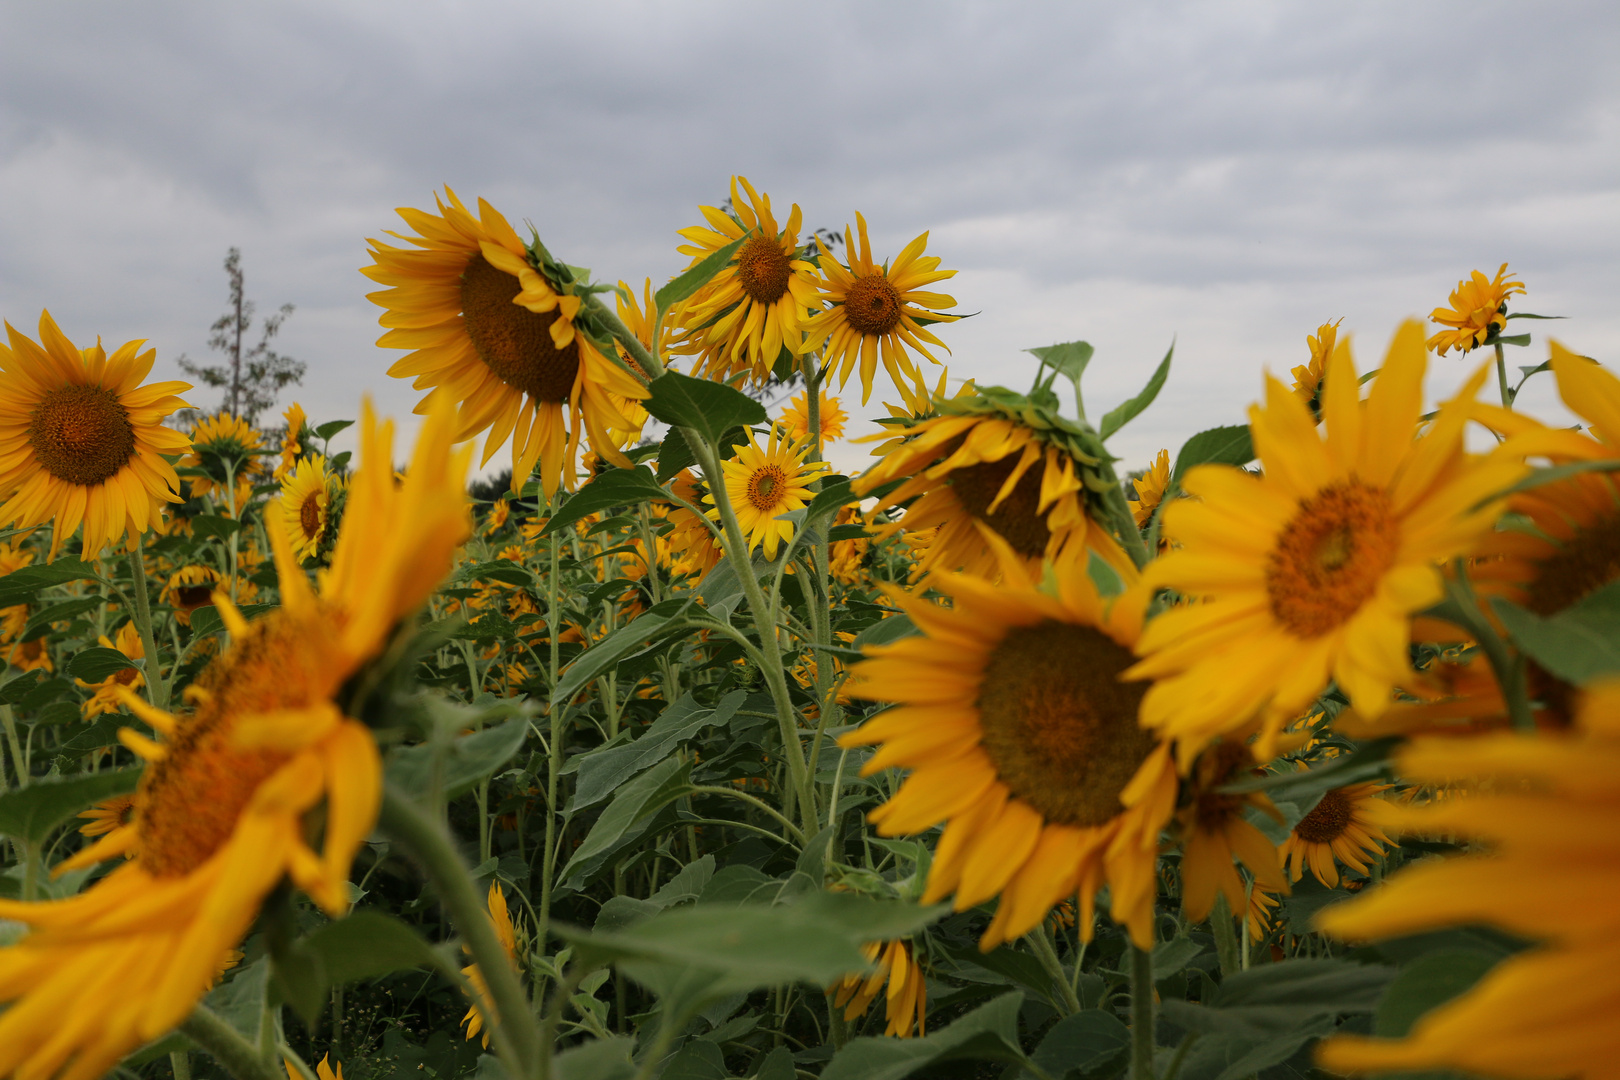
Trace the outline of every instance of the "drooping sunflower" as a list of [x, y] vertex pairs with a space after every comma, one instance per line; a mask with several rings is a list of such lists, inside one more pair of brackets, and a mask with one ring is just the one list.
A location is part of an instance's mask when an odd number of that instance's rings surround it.
[[[809, 486], [827, 467], [826, 462], [805, 462], [808, 445], [782, 440], [773, 426], [766, 448], [761, 449], [752, 434], [748, 444], [739, 447], [735, 457], [721, 463], [726, 492], [750, 549], [762, 546], [766, 558], [774, 561], [780, 543], [791, 538], [794, 532], [793, 522], [777, 520], [781, 515], [805, 508], [814, 494]], [[719, 520], [719, 510], [711, 509], [708, 514], [712, 520]], [[714, 504], [713, 494], [704, 496], [705, 503]]]
[[245, 420], [223, 411], [213, 416], [205, 417], [194, 426], [190, 436], [193, 453], [183, 461], [184, 466], [201, 471], [188, 476], [191, 497], [212, 496], [229, 510], [231, 488], [227, 488], [227, 476], [234, 477], [235, 506], [244, 505], [243, 492], [251, 493], [252, 480], [262, 472], [258, 457], [263, 445], [263, 434]]
[[1523, 282], [1507, 277], [1507, 263], [1503, 263], [1494, 279], [1488, 279], [1479, 270], [1472, 271], [1469, 279], [1460, 282], [1449, 298], [1450, 306], [1433, 309], [1431, 320], [1449, 328], [1438, 332], [1427, 340], [1426, 345], [1443, 356], [1451, 348], [1466, 352], [1485, 344], [1504, 329], [1507, 321], [1506, 302], [1510, 296], [1526, 292]]
[[929, 234], [925, 231], [906, 246], [891, 265], [874, 262], [865, 218], [857, 212], [859, 247], [846, 243], [850, 266], [842, 266], [816, 236], [821, 255], [820, 267], [826, 281], [822, 297], [832, 305], [808, 321], [804, 329], [807, 342], [815, 346], [825, 342], [825, 371], [836, 375], [842, 389], [858, 362], [863, 405], [869, 400], [879, 357], [903, 399], [910, 405], [928, 400], [929, 390], [908, 347], [936, 364], [940, 363], [923, 342], [946, 348], [926, 327], [927, 323], [954, 322], [960, 318], [934, 309], [954, 307], [957, 301], [945, 294], [922, 291], [923, 286], [955, 276], [956, 270], [940, 270], [940, 258], [924, 255]]
[[[477, 963], [461, 969], [474, 990], [474, 999], [462, 1021], [466, 1028], [465, 1039], [470, 1040], [482, 1034], [482, 1044], [487, 1050], [490, 1040], [490, 1032], [486, 1027], [484, 1003], [490, 1002], [490, 991]], [[517, 957], [517, 943], [515, 930], [503, 892], [498, 883], [492, 882], [487, 895], [487, 905], [497, 938], [515, 966]], [[527, 679], [527, 671], [514, 680], [512, 668], [522, 666], [508, 663], [506, 675], [509, 684], [520, 684]]]
[[283, 481], [280, 494], [282, 517], [289, 531], [288, 537], [294, 556], [300, 561], [316, 557], [331, 525], [334, 495], [341, 485], [341, 478], [331, 471], [325, 458], [320, 455], [309, 455], [299, 460], [291, 474]]
[[839, 740], [846, 747], [883, 744], [862, 768], [865, 776], [895, 765], [911, 770], [896, 795], [868, 815], [882, 836], [919, 833], [945, 821], [922, 901], [928, 904], [954, 892], [957, 911], [1001, 895], [1000, 904], [979, 945], [985, 950], [1032, 930], [1063, 899], [1080, 896], [1082, 934], [1090, 938], [1095, 894], [1108, 885], [1112, 916], [1141, 948], [1151, 947], [1159, 834], [1173, 813], [1178, 786], [1169, 747], [1137, 724], [1143, 687], [1122, 681], [1150, 594], [1137, 587], [1105, 603], [1084, 571], [1063, 563], [1055, 569], [1056, 596], [1037, 589], [1005, 542], [992, 538], [1005, 564], [1000, 586], [967, 574], [935, 575], [930, 585], [953, 600], [951, 609], [893, 588], [888, 593], [923, 633], [867, 652], [872, 658], [854, 666], [850, 695], [898, 703]]
[[1340, 877], [1337, 863], [1341, 862], [1363, 875], [1369, 872], [1371, 861], [1380, 857], [1390, 841], [1384, 827], [1390, 822], [1390, 804], [1377, 796], [1391, 787], [1387, 784], [1363, 783], [1333, 789], [1324, 794], [1318, 804], [1294, 826], [1288, 838], [1278, 850], [1278, 859], [1288, 866], [1291, 881], [1299, 882], [1307, 865], [1319, 882], [1330, 888], [1337, 887]]
[[1320, 417], [1322, 384], [1329, 360], [1336, 350], [1338, 328], [1341, 320], [1322, 324], [1315, 335], [1308, 335], [1309, 360], [1306, 365], [1296, 366], [1290, 371], [1295, 380], [1291, 391], [1310, 409], [1313, 416]]
[[1234, 860], [1241, 861], [1253, 879], [1252, 889], [1284, 894], [1289, 890], [1278, 863], [1276, 847], [1243, 813], [1250, 805], [1281, 819], [1269, 799], [1260, 793], [1230, 794], [1218, 790], [1255, 766], [1253, 754], [1245, 744], [1232, 740], [1221, 740], [1204, 752], [1197, 761], [1179, 817], [1182, 830], [1183, 855], [1181, 864], [1182, 904], [1189, 918], [1197, 923], [1209, 917], [1218, 893], [1223, 893], [1232, 912], [1246, 911], [1248, 889], [1237, 871]]
[[1134, 498], [1130, 500], [1133, 519], [1139, 528], [1146, 528], [1153, 514], [1163, 500], [1170, 482], [1170, 463], [1167, 449], [1161, 451], [1143, 475], [1134, 481]]
[[191, 446], [185, 435], [163, 426], [162, 418], [187, 404], [175, 395], [191, 387], [183, 382], [142, 383], [155, 362], [155, 350], [139, 351], [144, 341], [129, 341], [109, 356], [99, 343], [81, 351], [63, 334], [48, 312], [41, 312], [38, 344], [5, 323], [10, 347], [0, 346], [0, 494], [7, 498], [0, 510], [0, 523], [24, 527], [53, 522], [50, 561], [83, 523], [83, 555], [91, 559], [123, 534], [132, 541], [161, 521], [163, 504], [179, 502], [179, 478], [164, 456], [185, 453]]
[[285, 429], [281, 446], [281, 459], [274, 471], [272, 478], [275, 482], [280, 482], [293, 467], [298, 458], [304, 453], [303, 433], [307, 425], [307, 419], [300, 405], [294, 401], [284, 413]]
[[[668, 537], [668, 549], [671, 574], [690, 576], [699, 581], [722, 560], [723, 553], [706, 522], [684, 506], [676, 505], [669, 511], [669, 519], [674, 525]], [[672, 493], [695, 507], [701, 507], [708, 499], [706, 485], [689, 470], [684, 470], [675, 476], [671, 485]]]
[[1461, 783], [1481, 793], [1398, 810], [1394, 824], [1405, 834], [1464, 836], [1487, 847], [1489, 852], [1421, 862], [1352, 901], [1326, 909], [1316, 918], [1320, 928], [1337, 937], [1358, 940], [1399, 937], [1456, 925], [1489, 924], [1541, 944], [1501, 961], [1473, 988], [1419, 1018], [1405, 1040], [1342, 1038], [1322, 1043], [1318, 1058], [1331, 1072], [1444, 1069], [1500, 1077], [1611, 1076], [1620, 1057], [1620, 1025], [1613, 1023], [1620, 992], [1620, 723], [1620, 687], [1611, 682], [1588, 691], [1572, 731], [1532, 734], [1496, 733], [1469, 740], [1425, 738], [1412, 741], [1396, 758], [1399, 775], [1420, 782]]
[[[786, 432], [790, 440], [796, 442], [805, 440], [811, 434], [807, 391], [793, 396], [778, 422]], [[825, 443], [842, 437], [848, 416], [842, 408], [838, 398], [829, 396], [823, 392], [819, 392], [819, 424], [821, 441]]]
[[750, 237], [703, 289], [673, 309], [671, 319], [679, 331], [671, 345], [672, 353], [699, 355], [695, 374], [720, 381], [747, 372], [755, 383], [764, 383], [784, 349], [796, 357], [814, 346], [802, 337], [806, 312], [820, 306], [815, 266], [797, 257], [802, 215], [797, 203], [780, 229], [767, 196], [757, 192], [745, 177], [734, 176], [731, 181], [731, 214], [711, 206], [699, 207], [709, 226], [693, 226], [679, 231], [688, 242], [678, 248], [678, 253], [691, 256], [691, 267], [746, 235]]
[[512, 438], [513, 490], [518, 491], [539, 462], [542, 485], [549, 501], [560, 484], [573, 489], [573, 467], [583, 433], [598, 452], [616, 464], [628, 465], [607, 433], [609, 427], [627, 431], [632, 425], [614, 405], [610, 394], [639, 399], [647, 394], [630, 374], [608, 360], [574, 324], [582, 300], [559, 291], [531, 262], [528, 250], [503, 216], [481, 198], [476, 218], [448, 186], [435, 214], [405, 207], [397, 211], [418, 235], [400, 237], [417, 250], [369, 240], [374, 263], [360, 271], [388, 288], [367, 297], [387, 311], [378, 320], [387, 330], [377, 343], [384, 347], [414, 350], [388, 370], [391, 377], [414, 378], [415, 389], [443, 387], [459, 405], [457, 439], [471, 438], [488, 430], [481, 462], [485, 464]]
[[885, 1035], [902, 1038], [926, 1035], [926, 979], [909, 941], [897, 939], [886, 942], [871, 942], [862, 946], [862, 954], [877, 967], [870, 975], [858, 973], [847, 976], [827, 993], [834, 996], [833, 1007], [843, 1009], [845, 1022], [849, 1022], [866, 1013], [881, 990], [885, 992]]
[[934, 398], [936, 414], [902, 429], [908, 438], [888, 444], [888, 451], [851, 485], [862, 496], [891, 481], [905, 481], [877, 502], [875, 512], [915, 499], [899, 519], [876, 530], [875, 537], [937, 529], [932, 540], [919, 551], [913, 580], [935, 570], [958, 570], [994, 579], [1000, 566], [986, 538], [992, 534], [1009, 544], [1036, 577], [1043, 559], [1085, 567], [1091, 550], [1121, 573], [1134, 574], [1136, 569], [1117, 541], [1087, 514], [1082, 478], [1073, 455], [1052, 431], [1031, 427], [1017, 416], [986, 406], [979, 396], [960, 396], [947, 400]]
[[[95, 691], [81, 706], [83, 718], [88, 721], [99, 715], [118, 711], [122, 703], [120, 688], [137, 689], [145, 684], [144, 674], [136, 667], [126, 667], [97, 683], [88, 683], [81, 679], [75, 678], [77, 686]], [[112, 639], [102, 634], [97, 641], [102, 648], [116, 649], [132, 660], [144, 660], [144, 647], [135, 624], [131, 620], [119, 628]]]
[[1264, 737], [1257, 752], [1267, 758], [1279, 727], [1299, 715], [1333, 678], [1364, 716], [1376, 717], [1390, 704], [1392, 689], [1412, 676], [1408, 653], [1410, 615], [1436, 603], [1443, 593], [1440, 563], [1471, 552], [1494, 522], [1498, 505], [1489, 498], [1519, 477], [1523, 466], [1508, 460], [1472, 457], [1464, 451], [1463, 433], [1474, 396], [1486, 376], [1483, 366], [1422, 432], [1419, 428], [1426, 357], [1420, 325], [1409, 321], [1397, 333], [1365, 403], [1347, 345], [1341, 344], [1330, 361], [1323, 398], [1325, 438], [1302, 403], [1277, 380], [1268, 378], [1267, 406], [1250, 409], [1250, 426], [1263, 475], [1217, 464], [1190, 469], [1181, 484], [1194, 499], [1179, 500], [1163, 511], [1164, 536], [1178, 546], [1144, 570], [1145, 581], [1201, 600], [1163, 612], [1144, 632], [1131, 677], [1158, 679], [1144, 701], [1143, 722], [1171, 736], [1188, 758], [1218, 734], [1260, 727]]
[[[0, 956], [0, 1074], [94, 1080], [130, 1051], [182, 1022], [251, 925], [264, 898], [285, 876], [334, 918], [346, 911], [350, 861], [376, 818], [382, 776], [376, 746], [367, 727], [345, 716], [337, 696], [359, 668], [380, 654], [400, 620], [416, 610], [449, 568], [453, 552], [470, 532], [463, 485], [471, 449], [453, 452], [453, 411], [448, 401], [430, 412], [402, 486], [392, 480], [392, 424], [377, 424], [368, 405], [361, 413], [361, 464], [332, 566], [315, 594], [278, 528], [268, 529], [280, 577], [282, 607], [249, 625], [224, 597], [215, 597], [234, 643], [201, 673], [187, 696], [196, 706], [181, 716], [157, 710], [125, 689], [124, 703], [159, 734], [161, 742], [125, 727], [119, 739], [148, 763], [136, 792], [134, 817], [56, 867], [58, 871], [134, 856], [70, 899], [38, 903], [0, 901], [0, 917], [25, 923], [31, 932]], [[309, 846], [303, 814], [325, 798], [324, 839], [318, 850]]]

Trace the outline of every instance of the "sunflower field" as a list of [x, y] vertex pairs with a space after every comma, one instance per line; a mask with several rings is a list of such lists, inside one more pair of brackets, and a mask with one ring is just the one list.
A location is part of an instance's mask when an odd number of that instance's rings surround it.
[[[280, 1080], [723, 1080], [962, 1078], [1229, 1080], [1379, 1073], [1554, 1078], [1620, 1075], [1620, 379], [1554, 340], [1510, 377], [1508, 350], [1532, 346], [1518, 278], [1473, 272], [1430, 318], [1398, 325], [1371, 371], [1359, 370], [1338, 322], [1309, 335], [1291, 384], [1255, 372], [1259, 403], [1126, 474], [1108, 441], [1171, 384], [1168, 354], [1133, 399], [1087, 414], [1084, 341], [1029, 349], [1014, 389], [948, 379], [943, 364], [956, 305], [924, 234], [895, 254], [873, 253], [864, 217], [841, 235], [810, 231], [741, 178], [682, 235], [686, 267], [659, 287], [601, 283], [450, 189], [368, 250], [389, 374], [423, 391], [414, 446], [359, 401], [354, 454], [331, 448], [353, 421], [288, 409], [277, 428], [195, 411], [186, 383], [149, 381], [156, 355], [137, 340], [110, 351], [46, 313], [0, 348], [0, 1077]], [[1549, 378], [1580, 425], [1515, 409], [1519, 388]], [[1472, 372], [1455, 397], [1426, 403], [1426, 369], [1443, 358]], [[826, 460], [836, 439], [870, 456], [844, 476]], [[855, 395], [888, 408], [864, 433], [850, 421]], [[471, 473], [510, 460], [510, 484]]]

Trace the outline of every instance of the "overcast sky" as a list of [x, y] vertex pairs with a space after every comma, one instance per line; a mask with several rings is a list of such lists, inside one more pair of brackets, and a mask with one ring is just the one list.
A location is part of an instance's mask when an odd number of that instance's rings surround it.
[[[206, 358], [207, 327], [225, 306], [224, 251], [241, 247], [249, 292], [262, 309], [298, 305], [279, 342], [311, 370], [297, 397], [315, 420], [354, 416], [363, 391], [402, 417], [419, 396], [384, 371], [400, 353], [379, 349], [363, 240], [399, 225], [394, 206], [428, 206], [443, 183], [535, 224], [554, 253], [609, 280], [663, 280], [683, 267], [676, 235], [741, 172], [812, 225], [840, 228], [862, 210], [884, 255], [931, 229], [930, 251], [961, 272], [945, 286], [975, 318], [945, 329], [953, 375], [1026, 387], [1034, 368], [1023, 348], [1083, 338], [1097, 347], [1086, 398], [1097, 415], [1136, 390], [1174, 338], [1177, 365], [1158, 405], [1113, 441], [1130, 466], [1202, 427], [1240, 421], [1267, 368], [1285, 376], [1320, 321], [1343, 317], [1364, 368], [1375, 365], [1400, 318], [1426, 315], [1469, 270], [1509, 263], [1530, 287], [1521, 309], [1572, 316], [1555, 331], [1569, 346], [1609, 362], [1620, 357], [1620, 13], [1615, 3], [834, 3], [325, 3], [8, 3], [0, 7], [0, 314], [30, 334], [47, 305], [74, 340], [149, 338], [171, 377], [178, 354]], [[1458, 382], [1467, 363], [1437, 359], [1434, 394]], [[1547, 358], [1539, 323], [1516, 363]]]

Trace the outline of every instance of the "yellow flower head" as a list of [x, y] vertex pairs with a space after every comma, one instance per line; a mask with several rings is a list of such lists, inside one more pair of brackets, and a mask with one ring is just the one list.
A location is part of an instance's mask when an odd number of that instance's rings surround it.
[[87, 822], [78, 829], [82, 836], [97, 837], [129, 825], [133, 814], [135, 802], [133, 796], [121, 795], [96, 803], [92, 808], [75, 815]]
[[1307, 864], [1320, 882], [1330, 888], [1338, 886], [1339, 874], [1335, 859], [1364, 875], [1369, 872], [1370, 860], [1380, 857], [1389, 841], [1383, 826], [1389, 822], [1389, 804], [1377, 796], [1391, 785], [1364, 783], [1333, 789], [1324, 794], [1316, 806], [1296, 824], [1277, 854], [1289, 865], [1291, 881], [1299, 881]]
[[[482, 1045], [487, 1049], [490, 1041], [490, 1033], [485, 1022], [485, 1010], [490, 1008], [490, 991], [477, 963], [461, 969], [474, 989], [475, 998], [461, 1022], [466, 1026], [466, 1039], [470, 1040], [482, 1034]], [[509, 959], [516, 963], [518, 947], [515, 930], [504, 895], [498, 883], [491, 882], [487, 898], [487, 905], [496, 934]]]
[[300, 460], [282, 484], [280, 495], [280, 516], [288, 531], [288, 538], [294, 557], [303, 560], [316, 557], [328, 533], [333, 499], [341, 487], [341, 478], [331, 472], [326, 459], [320, 455], [310, 455]]
[[[83, 718], [87, 721], [99, 715], [118, 711], [122, 703], [120, 688], [137, 689], [145, 685], [144, 675], [136, 667], [125, 667], [95, 685], [76, 678], [75, 682], [81, 687], [94, 690], [94, 695], [82, 705]], [[143, 643], [132, 620], [120, 627], [112, 640], [103, 634], [97, 641], [102, 648], [114, 648], [134, 661], [145, 657]]]
[[273, 480], [280, 482], [291, 469], [302, 452], [301, 434], [307, 425], [307, 420], [301, 406], [295, 402], [283, 413], [286, 427], [281, 446], [281, 459], [273, 474]]
[[833, 1008], [843, 1008], [845, 1022], [852, 1021], [864, 1014], [887, 984], [885, 999], [886, 1036], [903, 1038], [926, 1035], [926, 980], [911, 942], [897, 939], [887, 942], [873, 942], [863, 945], [862, 954], [877, 967], [871, 974], [858, 973], [847, 976], [827, 992], [834, 997]]
[[65, 337], [47, 311], [41, 313], [38, 344], [6, 323], [9, 346], [0, 346], [0, 468], [0, 524], [25, 527], [52, 522], [51, 561], [82, 523], [84, 556], [91, 559], [123, 534], [132, 541], [161, 521], [163, 503], [179, 502], [179, 477], [163, 455], [184, 454], [191, 446], [186, 436], [163, 425], [163, 417], [188, 404], [173, 395], [191, 388], [184, 382], [141, 383], [155, 363], [155, 350], [139, 351], [143, 341], [129, 341], [109, 356], [100, 344], [81, 350]]
[[1427, 347], [1438, 351], [1443, 356], [1451, 348], [1466, 352], [1486, 343], [1493, 334], [1499, 334], [1507, 323], [1506, 302], [1510, 296], [1526, 292], [1523, 283], [1507, 276], [1507, 263], [1503, 263], [1494, 279], [1488, 279], [1479, 271], [1472, 271], [1469, 279], [1460, 282], [1451, 294], [1449, 307], [1436, 308], [1431, 314], [1431, 320], [1449, 328], [1438, 332], [1427, 340]]
[[203, 418], [191, 431], [192, 454], [183, 461], [186, 466], [202, 470], [206, 475], [188, 477], [193, 497], [212, 495], [223, 502], [226, 498], [226, 478], [228, 473], [234, 476], [238, 508], [245, 504], [241, 494], [246, 490], [250, 493], [254, 475], [261, 473], [257, 455], [263, 444], [262, 434], [243, 419], [222, 411], [216, 415]]
[[[673, 526], [668, 538], [668, 550], [670, 558], [670, 572], [674, 575], [688, 575], [699, 581], [721, 561], [723, 553], [705, 520], [678, 504], [669, 511], [669, 518]], [[700, 507], [709, 500], [706, 487], [690, 470], [682, 470], [671, 483], [671, 492], [693, 506]]]
[[1291, 372], [1295, 381], [1291, 390], [1315, 413], [1319, 412], [1322, 381], [1329, 361], [1336, 349], [1338, 328], [1343, 319], [1320, 325], [1315, 336], [1308, 336], [1307, 340], [1310, 356], [1308, 364], [1294, 367]]
[[1139, 528], [1145, 528], [1163, 499], [1168, 488], [1170, 477], [1170, 464], [1168, 450], [1161, 450], [1150, 467], [1134, 482], [1135, 498], [1131, 500], [1133, 519]]
[[1181, 866], [1183, 907], [1189, 919], [1198, 923], [1209, 917], [1218, 893], [1224, 893], [1231, 911], [1245, 910], [1245, 887], [1233, 863], [1240, 860], [1253, 876], [1255, 891], [1288, 892], [1287, 884], [1278, 865], [1276, 846], [1243, 815], [1246, 808], [1253, 806], [1275, 817], [1278, 813], [1264, 794], [1232, 795], [1218, 789], [1237, 779], [1256, 764], [1250, 749], [1240, 741], [1222, 740], [1202, 753], [1195, 768], [1179, 816], [1182, 829], [1183, 855]]
[[[775, 560], [780, 542], [791, 538], [795, 530], [791, 521], [777, 520], [781, 515], [805, 508], [813, 496], [809, 484], [828, 468], [825, 462], [805, 462], [808, 446], [779, 440], [778, 430], [773, 428], [766, 447], [762, 450], [751, 435], [749, 443], [739, 448], [734, 459], [722, 462], [726, 492], [750, 549], [762, 546], [766, 559]], [[709, 510], [710, 519], [719, 521], [719, 511]], [[704, 496], [705, 503], [714, 504], [713, 494]]]
[[[806, 440], [810, 433], [808, 402], [808, 391], [794, 395], [779, 422], [790, 441], [797, 442]], [[839, 399], [819, 392], [819, 423], [821, 439], [824, 443], [842, 437], [848, 416], [842, 408]]]

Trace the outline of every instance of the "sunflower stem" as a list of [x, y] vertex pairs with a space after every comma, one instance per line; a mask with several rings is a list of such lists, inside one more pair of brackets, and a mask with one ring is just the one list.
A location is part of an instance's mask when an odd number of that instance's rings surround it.
[[170, 1052], [169, 1057], [174, 1080], [191, 1080], [191, 1071], [188, 1051], [181, 1050]]
[[1138, 569], [1144, 567], [1151, 557], [1125, 495], [1123, 484], [1114, 473], [1111, 465], [1103, 461], [1097, 467], [1107, 485], [1103, 498], [1111, 523], [1118, 534], [1125, 550]]
[[1218, 890], [1210, 919], [1210, 924], [1215, 940], [1222, 976], [1227, 977], [1241, 970], [1238, 941], [1234, 926], [1234, 917], [1224, 891]]
[[129, 551], [132, 582], [133, 617], [145, 655], [144, 674], [148, 688], [148, 696], [154, 708], [166, 710], [169, 704], [169, 688], [163, 677], [153, 627], [147, 583], [144, 571], [144, 532]]
[[1512, 410], [1515, 393], [1509, 386], [1506, 370], [1504, 350], [1501, 343], [1497, 342], [1494, 346], [1496, 371], [1497, 371], [1502, 404], [1505, 409]]
[[1130, 946], [1131, 1035], [1130, 1080], [1154, 1080], [1153, 1061], [1154, 1045], [1154, 992], [1151, 951], [1139, 948], [1133, 942]]
[[1044, 921], [1026, 936], [1037, 958], [1060, 991], [1060, 999], [1052, 1003], [1060, 1007], [1063, 1016], [1073, 1015], [1082, 1010], [1078, 996], [1060, 962], [1046, 922]]
[[197, 1004], [185, 1021], [180, 1024], [178, 1030], [200, 1046], [235, 1080], [284, 1080], [284, 1076], [278, 1074], [273, 1063], [260, 1056], [256, 1047], [224, 1020], [202, 1004]]
[[513, 1080], [523, 1080], [536, 1074], [539, 1034], [518, 977], [478, 894], [470, 868], [458, 851], [444, 823], [429, 817], [412, 800], [390, 787], [384, 787], [378, 826], [414, 858], [452, 917], [466, 947], [483, 976], [497, 1015], [487, 1018], [498, 1053]]
[[560, 536], [554, 531], [549, 538], [549, 567], [547, 581], [547, 623], [549, 631], [548, 737], [547, 748], [546, 824], [544, 840], [540, 906], [537, 919], [536, 939], [543, 952], [548, 930], [557, 850], [556, 819], [558, 804], [556, 793], [562, 759], [562, 721], [568, 702], [557, 703], [554, 692], [559, 678], [561, 620], [558, 609]]
[[664, 373], [664, 366], [612, 311], [593, 295], [587, 298], [585, 305], [606, 327], [615, 339], [642, 368], [645, 374], [639, 375], [621, 362], [617, 356], [609, 354], [606, 358], [611, 362], [616, 363], [638, 377], [638, 381], [647, 382], [657, 378]]

